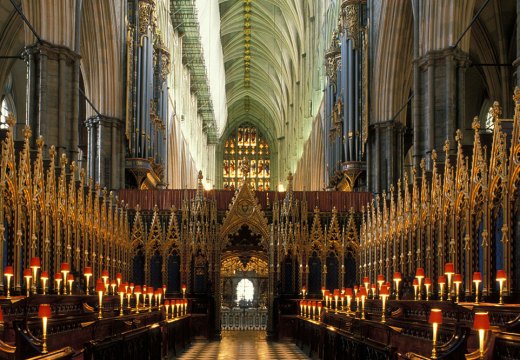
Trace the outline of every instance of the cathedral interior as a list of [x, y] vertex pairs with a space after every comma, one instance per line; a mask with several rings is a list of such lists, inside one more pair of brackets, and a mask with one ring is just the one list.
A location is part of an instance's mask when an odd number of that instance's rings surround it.
[[0, 359], [409, 359], [520, 359], [520, 241], [520, 0], [0, 0], [0, 329]]

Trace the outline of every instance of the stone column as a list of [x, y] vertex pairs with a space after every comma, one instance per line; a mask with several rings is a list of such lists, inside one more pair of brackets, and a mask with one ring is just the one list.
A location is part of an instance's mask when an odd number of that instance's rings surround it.
[[76, 159], [77, 155], [78, 138], [75, 134], [78, 130], [78, 124], [77, 109], [79, 90], [75, 80], [78, 76], [80, 56], [69, 48], [42, 41], [26, 47], [24, 57], [27, 64], [27, 123], [33, 131], [33, 142], [40, 135], [44, 137], [45, 143], [55, 145], [59, 153], [65, 153], [69, 159]]

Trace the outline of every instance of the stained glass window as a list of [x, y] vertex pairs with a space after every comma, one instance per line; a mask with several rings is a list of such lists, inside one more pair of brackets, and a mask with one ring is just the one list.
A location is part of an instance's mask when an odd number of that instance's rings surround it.
[[223, 161], [223, 188], [229, 190], [235, 190], [243, 177], [242, 170], [244, 160], [249, 166], [249, 173], [250, 183], [254, 190], [261, 191], [265, 191], [270, 190], [270, 177], [271, 173], [270, 164], [270, 150], [269, 145], [257, 128], [248, 124], [244, 124], [230, 134], [225, 143]]

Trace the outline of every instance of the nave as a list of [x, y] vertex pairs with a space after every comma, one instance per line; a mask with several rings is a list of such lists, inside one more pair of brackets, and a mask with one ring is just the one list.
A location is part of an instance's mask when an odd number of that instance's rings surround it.
[[302, 359], [309, 359], [294, 343], [288, 342], [271, 342], [267, 340], [265, 331], [223, 331], [221, 341], [205, 342], [207, 341], [194, 341], [188, 349], [180, 355], [179, 359], [184, 360], [204, 360], [208, 359], [229, 360], [237, 360], [241, 359], [254, 360], [262, 360], [289, 359], [293, 360]]

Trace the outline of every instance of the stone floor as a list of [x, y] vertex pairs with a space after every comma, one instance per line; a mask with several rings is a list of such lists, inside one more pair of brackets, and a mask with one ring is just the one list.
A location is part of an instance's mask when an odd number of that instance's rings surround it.
[[209, 342], [195, 341], [179, 358], [183, 360], [204, 360], [208, 359], [229, 360], [255, 360], [288, 359], [292, 360], [301, 359], [309, 359], [295, 344], [288, 342], [267, 342], [265, 331], [227, 331], [222, 333], [222, 341]]

